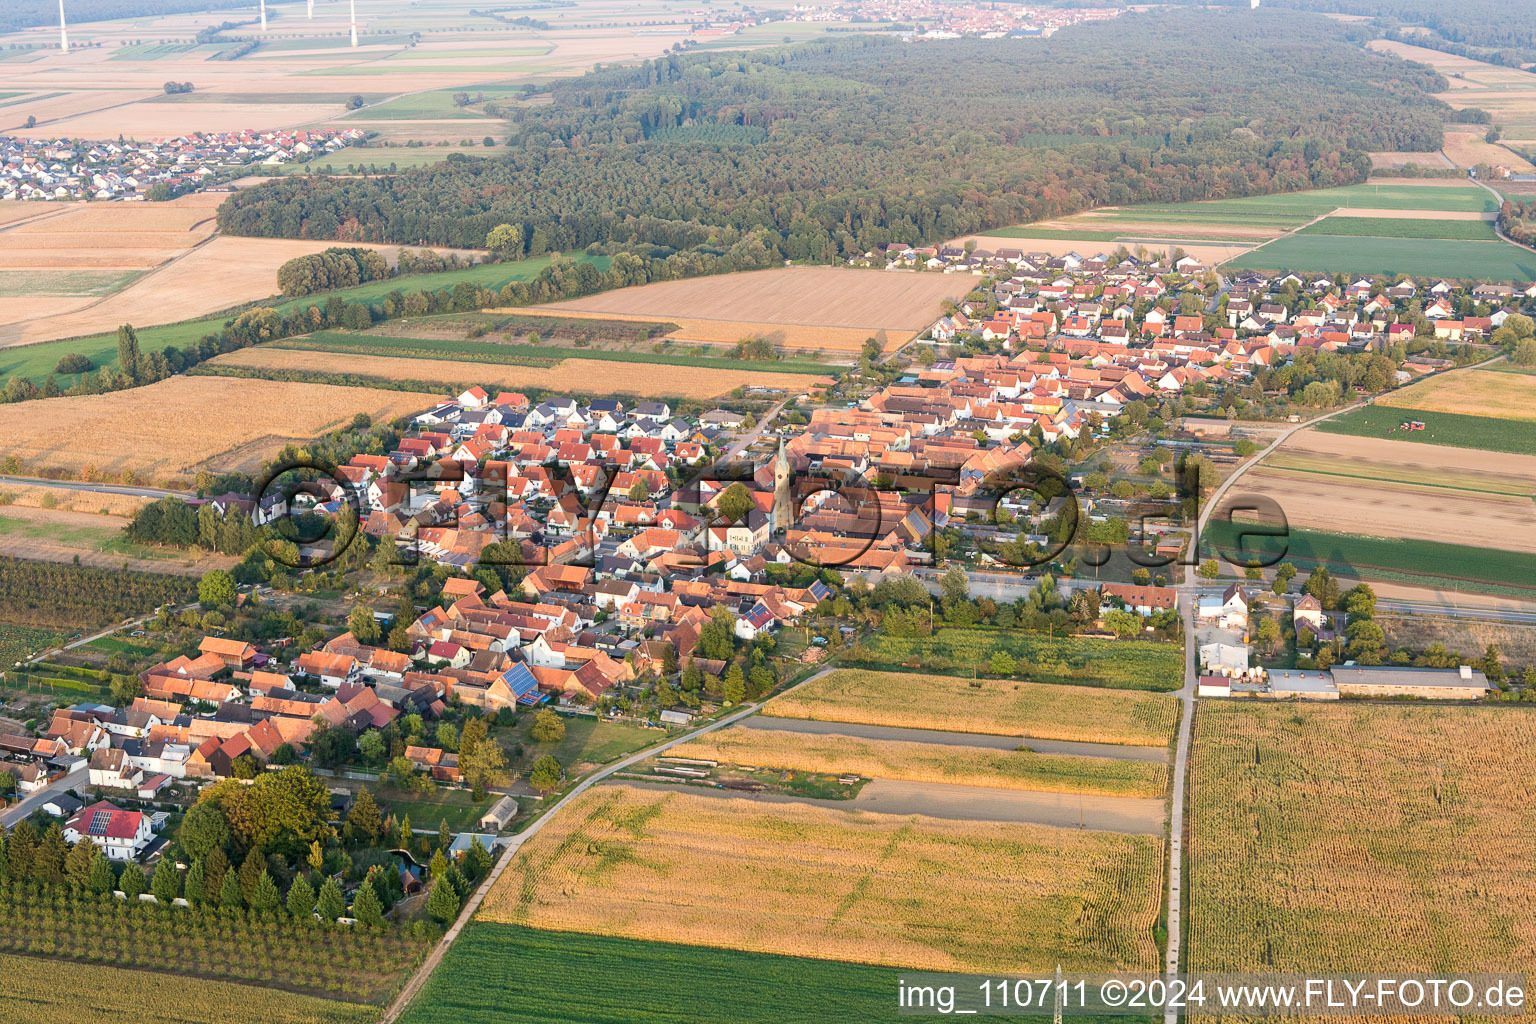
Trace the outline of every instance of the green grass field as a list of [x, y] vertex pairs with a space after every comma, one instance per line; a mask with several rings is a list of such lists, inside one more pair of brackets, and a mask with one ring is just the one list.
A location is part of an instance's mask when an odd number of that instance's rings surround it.
[[116, 61], [154, 61], [164, 57], [170, 57], [193, 53], [209, 55], [219, 52], [234, 44], [224, 43], [201, 44], [185, 42], [181, 43], [145, 43], [121, 47], [108, 59]]
[[[629, 724], [604, 721], [588, 716], [562, 717], [566, 727], [564, 739], [554, 744], [541, 744], [531, 738], [534, 715], [524, 713], [519, 716], [517, 724], [508, 730], [499, 730], [494, 736], [508, 748], [508, 767], [514, 770], [528, 770], [540, 756], [552, 754], [568, 771], [581, 763], [602, 764], [638, 750], [663, 738], [661, 732]], [[509, 747], [518, 742], [523, 746], [523, 754], [514, 758]]]
[[402, 146], [370, 146], [366, 147], [349, 147], [337, 153], [324, 155], [306, 162], [281, 165], [281, 174], [310, 173], [347, 173], [348, 166], [357, 166], [387, 170], [392, 166], [397, 170], [405, 170], [442, 162], [452, 153], [467, 153], [471, 155], [491, 155], [492, 151], [471, 149], [455, 146], [410, 147]]
[[[176, 553], [135, 544], [127, 540], [121, 528], [106, 526], [61, 525], [57, 523], [7, 517], [4, 507], [0, 507], [0, 537], [13, 537], [46, 541], [96, 552], [122, 555], [126, 557], [152, 559], [185, 557]], [[92, 511], [90, 493], [81, 491], [78, 497], [72, 500], [73, 510], [88, 513]]]
[[[323, 305], [333, 294], [347, 301], [374, 302], [398, 288], [406, 292], [447, 289], [460, 281], [471, 281], [489, 289], [497, 289], [514, 280], [531, 280], [553, 260], [547, 256], [515, 262], [478, 265], [434, 274], [415, 275], [364, 284], [352, 288], [271, 303], [272, 308], [283, 310], [310, 305]], [[86, 355], [97, 366], [116, 366], [116, 333], [0, 349], [0, 381], [15, 375], [26, 375], [39, 384], [51, 373], [61, 357], [72, 352]], [[186, 345], [220, 329], [230, 317], [226, 312], [176, 324], [135, 328], [143, 350]], [[606, 271], [610, 259], [576, 254], [573, 259], [593, 262], [600, 271]], [[59, 376], [60, 387], [70, 387], [77, 378], [73, 376]]]
[[349, 334], [323, 330], [312, 335], [272, 343], [272, 347], [348, 354], [430, 359], [460, 359], [477, 362], [513, 365], [548, 366], [565, 359], [590, 360], [656, 365], [689, 366], [722, 369], [756, 370], [813, 375], [827, 375], [828, 366], [814, 362], [789, 360], [758, 362], [689, 354], [688, 350], [660, 353], [510, 344], [489, 342]]
[[439, 789], [435, 787], [425, 793], [408, 796], [391, 791], [380, 795], [379, 803], [386, 814], [392, 813], [398, 818], [409, 815], [413, 828], [437, 830], [444, 820], [451, 832], [479, 831], [478, 820], [495, 802], [494, 798], [476, 802], [468, 790]]
[[1306, 227], [1298, 233], [1303, 235], [1362, 236], [1385, 238], [1450, 239], [1498, 241], [1498, 236], [1491, 221], [1434, 220], [1333, 216]]
[[[1187, 227], [1193, 234], [1203, 227], [1227, 227], [1282, 231], [1294, 229], [1313, 219], [1343, 208], [1495, 213], [1498, 205], [1491, 195], [1477, 187], [1408, 186], [1363, 184], [1330, 189], [1189, 203], [1145, 204], [1105, 210], [1103, 221], [1124, 224], [1144, 223]], [[1035, 234], [1050, 237], [1025, 225], [997, 228], [985, 233], [1001, 237], [1022, 237]], [[1067, 231], [1061, 237], [1091, 238], [1109, 231], [1095, 227], [1096, 218], [1081, 218], [1083, 232]], [[1108, 238], [1123, 237], [1128, 233], [1123, 226]]]
[[104, 296], [120, 290], [143, 274], [143, 270], [97, 270], [51, 271], [31, 270], [17, 271], [0, 271], [0, 296], [68, 296], [75, 295]]
[[[1241, 553], [1284, 551], [1284, 559], [1306, 569], [1323, 563], [1334, 573], [1353, 577], [1386, 579], [1451, 589], [1536, 596], [1536, 555], [1430, 541], [1359, 536], [1308, 530], [1291, 529], [1282, 546], [1279, 538], [1245, 538]], [[1202, 548], [1238, 553], [1236, 524], [1212, 521], [1202, 536]]]
[[[468, 926], [400, 1020], [400, 1024], [779, 1024], [860, 1024], [897, 1019], [896, 989], [899, 971], [867, 965], [531, 929], [476, 921]], [[1124, 1024], [1146, 1024], [1145, 1018], [1119, 1017]], [[1017, 1021], [1047, 1018], [1008, 1016], [988, 1018]]]
[[970, 676], [973, 671], [987, 672], [991, 656], [1002, 649], [1015, 657], [1018, 677], [1037, 682], [1100, 686], [1115, 689], [1174, 691], [1182, 685], [1184, 660], [1179, 646], [1151, 641], [1041, 636], [1008, 630], [941, 627], [932, 636], [894, 637], [879, 634], [861, 640], [858, 649], [850, 652], [845, 661], [867, 667], [897, 670], [904, 666], [920, 666], [924, 672]]
[[1224, 266], [1231, 269], [1277, 270], [1331, 272], [1366, 275], [1410, 274], [1415, 276], [1526, 283], [1536, 278], [1536, 254], [1501, 241], [1335, 236], [1302, 233], [1286, 237], [1227, 261]]
[[[1378, 406], [1371, 406], [1342, 415], [1318, 424], [1315, 429], [1324, 432], [1517, 454], [1536, 453], [1536, 423], [1524, 421]], [[1397, 429], [1404, 420], [1414, 420], [1426, 423], [1423, 431], [1407, 432]]]

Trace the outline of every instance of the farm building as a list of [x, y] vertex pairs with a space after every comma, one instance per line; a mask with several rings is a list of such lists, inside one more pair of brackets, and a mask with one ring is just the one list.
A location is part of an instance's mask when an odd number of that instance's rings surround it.
[[518, 806], [516, 800], [510, 796], [502, 796], [479, 820], [480, 827], [499, 831], [506, 828], [507, 824], [518, 814]]
[[1349, 666], [1335, 666], [1331, 671], [1333, 682], [1341, 695], [1367, 697], [1406, 696], [1436, 699], [1482, 699], [1489, 688], [1485, 674], [1465, 665], [1455, 668], [1411, 668], [1395, 666]]

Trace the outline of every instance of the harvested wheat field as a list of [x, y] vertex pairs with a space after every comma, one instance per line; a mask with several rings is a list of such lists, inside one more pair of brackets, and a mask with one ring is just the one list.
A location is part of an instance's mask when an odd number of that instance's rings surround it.
[[669, 755], [725, 762], [738, 765], [835, 774], [852, 774], [881, 779], [1116, 797], [1161, 797], [1166, 793], [1169, 771], [1165, 763], [1039, 753], [1024, 749], [1010, 751], [922, 742], [868, 739], [853, 736], [738, 727], [714, 732], [671, 749]]
[[1528, 868], [1536, 798], [1529, 767], [1536, 756], [1536, 714], [1528, 707], [1389, 706], [1377, 704], [1242, 704], [1203, 701], [1197, 710], [1190, 773], [1189, 885], [1186, 891], [1186, 954], [1190, 971], [1443, 972], [1536, 971], [1536, 892]]
[[[649, 284], [537, 307], [522, 312], [583, 312], [644, 317], [653, 320], [708, 320], [726, 323], [720, 329], [732, 342], [752, 333], [791, 327], [856, 329], [860, 334], [853, 350], [878, 329], [904, 335], [901, 342], [939, 318], [942, 300], [962, 298], [975, 284], [970, 276], [819, 267], [795, 267]], [[798, 346], [832, 348], [829, 339]]]
[[716, 397], [741, 386], [802, 390], [823, 378], [797, 374], [591, 360], [563, 360], [550, 367], [528, 367], [449, 360], [347, 355], [256, 346], [216, 357], [211, 364], [276, 372], [292, 371], [354, 374], [403, 381], [420, 381], [449, 388], [477, 384], [507, 388], [540, 388], [552, 391], [607, 395]]
[[308, 439], [349, 421], [358, 412], [368, 413], [376, 422], [422, 411], [442, 399], [437, 395], [360, 388], [201, 376], [177, 376], [143, 387], [99, 395], [55, 398], [0, 406], [0, 435], [6, 439], [0, 454], [17, 454], [31, 471], [52, 468], [117, 476], [129, 471], [148, 481], [182, 480], [198, 466], [228, 450], [262, 437], [272, 437], [271, 454], [286, 440]]
[[980, 687], [971, 685], [975, 680], [945, 676], [840, 669], [768, 701], [763, 713], [779, 717], [1099, 743], [1161, 746], [1170, 742], [1177, 715], [1177, 699], [1170, 695], [1006, 680], [980, 680]]
[[1454, 166], [1442, 152], [1380, 151], [1369, 153], [1373, 170], [1395, 170], [1410, 164], [1416, 164], [1422, 167], [1447, 168]]
[[1151, 929], [1160, 911], [1163, 843], [1161, 838], [1054, 828], [851, 812], [797, 804], [767, 804], [621, 786], [600, 786], [581, 796], [526, 844], [490, 892], [480, 912], [484, 919], [533, 927], [932, 970], [1041, 970], [1154, 969], [1158, 956]]
[[[79, 310], [33, 320], [8, 332], [0, 332], [0, 344], [52, 340], [112, 331], [125, 322], [140, 327], [195, 319], [235, 305], [256, 301], [278, 294], [277, 269], [293, 257], [321, 251], [337, 243], [320, 240], [267, 239], [217, 236], [189, 251], [164, 254], [174, 260], [143, 276], [121, 292]], [[393, 261], [402, 247], [359, 243], [358, 247], [380, 249]]]
[[1530, 421], [1536, 421], [1536, 376], [1483, 370], [1467, 370], [1453, 374], [1441, 374], [1399, 390], [1388, 392], [1377, 399], [1375, 404], [1401, 408]]
[[141, 507], [155, 500], [149, 497], [96, 491], [85, 491], [64, 487], [41, 485], [0, 485], [0, 502], [14, 514], [16, 509], [74, 511], [106, 516], [132, 517]]
[[1384, 481], [1372, 482], [1259, 466], [1244, 475], [1241, 484], [1242, 497], [1264, 496], [1278, 503], [1290, 527], [1452, 543], [1512, 551], [1536, 553], [1536, 505], [1528, 495], [1514, 496]]
[[1485, 142], [1483, 132], [1465, 132], [1445, 131], [1443, 151], [1458, 167], [1474, 167], [1479, 164], [1503, 165], [1518, 173], [1528, 173], [1536, 169], [1531, 163], [1505, 147]]

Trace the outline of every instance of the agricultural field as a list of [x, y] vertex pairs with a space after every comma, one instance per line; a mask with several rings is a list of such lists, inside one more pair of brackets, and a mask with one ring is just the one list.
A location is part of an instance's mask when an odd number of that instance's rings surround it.
[[1401, 274], [1471, 280], [1526, 282], [1536, 279], [1536, 254], [1502, 241], [1486, 241], [1294, 234], [1249, 251], [1225, 264], [1232, 269], [1306, 271], [1382, 276]]
[[[1248, 538], [1242, 547], [1239, 560], [1277, 554], [1305, 570], [1321, 564], [1337, 575], [1360, 579], [1396, 581], [1426, 587], [1531, 598], [1536, 596], [1536, 555], [1422, 539], [1402, 539], [1292, 528], [1286, 534], [1283, 544], [1271, 539]], [[1240, 553], [1235, 525], [1213, 520], [1202, 534], [1202, 551], [1208, 555], [1215, 552]]]
[[[323, 250], [334, 241], [212, 237], [214, 209], [221, 195], [191, 195], [163, 204], [86, 204], [60, 215], [24, 222], [2, 234], [19, 245], [0, 252], [0, 345], [75, 337], [111, 330], [126, 322], [140, 327], [191, 320], [277, 294], [276, 270], [290, 258]], [[94, 292], [79, 283], [69, 299], [5, 297], [6, 279], [13, 275], [29, 278], [47, 275], [61, 281], [98, 281]], [[535, 274], [545, 263], [530, 260], [531, 267], [509, 264], [444, 273], [442, 287], [450, 287], [464, 275], [479, 273], [504, 283], [524, 273]], [[392, 264], [397, 260], [401, 246], [362, 244], [383, 253]], [[396, 285], [408, 278], [375, 283]]]
[[1302, 229], [1298, 234], [1358, 237], [1383, 237], [1429, 239], [1451, 239], [1493, 241], [1499, 240], [1492, 221], [1485, 220], [1479, 215], [1478, 219], [1427, 219], [1417, 217], [1379, 217], [1329, 216]]
[[[1458, 544], [1536, 554], [1536, 503], [1532, 497], [1536, 482], [1527, 481], [1527, 493], [1497, 493], [1461, 489], [1448, 484], [1417, 484], [1320, 474], [1312, 471], [1271, 468], [1267, 462], [1248, 471], [1241, 479], [1239, 502], [1259, 496], [1276, 502], [1293, 528], [1342, 533], [1364, 533], [1402, 539], [1453, 541]], [[1517, 484], [1512, 480], [1506, 486], [1512, 488]]]
[[[816, 267], [795, 267], [644, 285], [532, 308], [536, 311], [627, 316], [674, 321], [684, 328], [673, 335], [681, 340], [731, 342], [763, 333], [785, 347], [857, 351], [867, 337], [887, 331], [887, 347], [901, 344], [939, 318], [942, 300], [962, 298], [972, 287], [972, 280], [965, 276]], [[713, 332], [695, 330], [701, 320], [713, 323]], [[825, 334], [826, 328], [838, 329], [838, 334]]]
[[[376, 0], [358, 9], [360, 47], [349, 47], [346, 5], [318, 4], [313, 21], [287, 3], [276, 7], [268, 30], [245, 24], [234, 35], [259, 41], [259, 48], [237, 60], [209, 61], [210, 55], [229, 44], [197, 44], [196, 32], [228, 18], [200, 13], [173, 14], [151, 19], [82, 22], [71, 26], [71, 51], [64, 56], [52, 48], [53, 37], [39, 28], [0, 37], [0, 45], [45, 43], [46, 49], [0, 53], [0, 134], [21, 127], [29, 116], [58, 136], [114, 138], [119, 134], [169, 137], [197, 130], [367, 126], [392, 141], [478, 141], [496, 121], [485, 118], [461, 119], [444, 113], [441, 99], [459, 91], [511, 94], [548, 76], [578, 74], [596, 62], [629, 61], [659, 56], [689, 36], [693, 22], [682, 5], [646, 0], [630, 4], [599, 2], [533, 12], [552, 27], [540, 32], [502, 22], [471, 0], [436, 0], [428, 11], [408, 0]], [[397, 120], [363, 121], [344, 100], [356, 92], [375, 102], [401, 92], [430, 95], [430, 102], [407, 97], [390, 111]], [[160, 87], [165, 80], [195, 81], [196, 93], [167, 98]]]
[[1253, 704], [1202, 702], [1197, 710], [1190, 773], [1185, 955], [1191, 971], [1310, 971], [1390, 973], [1396, 971], [1530, 971], [1536, 967], [1536, 920], [1528, 911], [1534, 895], [1527, 874], [1530, 824], [1536, 808], [1527, 768], [1536, 753], [1536, 715], [1524, 707], [1438, 707], [1343, 703]]
[[41, 652], [67, 638], [68, 634], [58, 631], [28, 626], [13, 625], [0, 620], [0, 671], [9, 670], [18, 662]]
[[[1324, 433], [1386, 439], [1405, 439], [1411, 436], [1412, 443], [1524, 455], [1536, 452], [1536, 424], [1520, 419], [1508, 419], [1417, 409], [1401, 412], [1378, 404], [1338, 416], [1319, 424], [1313, 429]], [[1400, 428], [1404, 421], [1424, 422], [1425, 429], [1407, 433]]]
[[190, 977], [128, 970], [106, 965], [76, 964], [52, 959], [0, 955], [0, 971], [6, 976], [6, 1019], [13, 1024], [83, 1024], [104, 1019], [153, 1020], [173, 1024], [367, 1024], [377, 1019], [377, 1007]]
[[879, 634], [862, 639], [847, 658], [871, 668], [919, 668], [936, 672], [954, 672], [968, 676], [987, 672], [992, 655], [1005, 650], [1017, 663], [1016, 675], [1038, 682], [1076, 684], [1120, 689], [1175, 690], [1183, 684], [1183, 658], [1178, 645], [1140, 640], [1115, 641], [1089, 638], [1047, 637], [1011, 631], [941, 627], [932, 636], [896, 637]]
[[770, 700], [763, 712], [768, 716], [1070, 741], [1157, 746], [1171, 742], [1179, 707], [1174, 697], [1144, 692], [1115, 692], [1087, 687], [922, 674], [841, 669]]
[[816, 380], [801, 373], [720, 369], [704, 366], [673, 366], [664, 374], [639, 374], [630, 362], [564, 359], [547, 366], [518, 366], [458, 360], [355, 355], [339, 361], [332, 353], [262, 345], [218, 356], [199, 369], [216, 373], [227, 369], [289, 380], [316, 379], [312, 376], [345, 373], [348, 381], [368, 386], [374, 380], [402, 382], [414, 387], [440, 385], [447, 392], [476, 384], [491, 387], [609, 395], [715, 397], [744, 386], [800, 391]]
[[[1369, 48], [1432, 66], [1447, 77], [1451, 87], [1437, 97], [1456, 109], [1475, 108], [1488, 112], [1505, 140], [1516, 148], [1536, 141], [1536, 79], [1522, 70], [1492, 64], [1431, 49], [1388, 40], [1374, 40]], [[1519, 157], [1504, 146], [1491, 147], [1498, 152], [1477, 151], [1464, 156], [1488, 158], [1488, 162], [1516, 168]], [[1454, 152], [1450, 132], [1457, 129], [1453, 124], [1447, 134], [1447, 153], [1462, 163], [1461, 156]], [[1466, 127], [1475, 140], [1482, 138], [1483, 126], [1470, 125]]]
[[336, 353], [351, 356], [379, 356], [435, 360], [448, 359], [487, 364], [538, 367], [550, 367], [568, 360], [582, 360], [749, 371], [766, 370], [775, 374], [798, 373], [825, 377], [831, 368], [812, 361], [797, 360], [751, 361], [714, 356], [703, 350], [682, 348], [661, 352], [513, 344], [493, 341], [392, 336], [381, 331], [406, 331], [407, 327], [386, 325], [381, 330], [358, 334], [327, 331], [272, 343], [271, 348]]
[[87, 492], [59, 486], [14, 484], [0, 483], [0, 509], [13, 512], [15, 508], [90, 512], [102, 516], [130, 517], [154, 499], [142, 496], [101, 492]]
[[1477, 369], [1448, 374], [1440, 374], [1404, 388], [1386, 393], [1377, 399], [1377, 405], [1401, 409], [1429, 410], [1466, 416], [1487, 417], [1536, 423], [1536, 377]]
[[[95, 471], [120, 477], [127, 473], [151, 480], [183, 480], [204, 464], [220, 465], [219, 456], [239, 448], [241, 471], [249, 472], [290, 440], [309, 439], [346, 422], [360, 411], [381, 422], [422, 411], [441, 399], [440, 395], [201, 376], [177, 376], [143, 387], [101, 395], [54, 398], [0, 407], [0, 429], [8, 438], [7, 451], [20, 457], [30, 470], [57, 468], [76, 472]], [[78, 444], [80, 436], [94, 439], [90, 445]]]
[[744, 765], [830, 774], [854, 774], [874, 778], [1033, 791], [1120, 797], [1161, 797], [1167, 792], [1168, 768], [1164, 763], [1038, 753], [1025, 749], [1011, 751], [900, 740], [874, 740], [851, 736], [737, 727], [714, 732], [668, 750], [669, 755]]
[[543, 929], [920, 969], [949, 970], [1101, 969], [1154, 969], [1160, 953], [1151, 933], [1161, 910], [1162, 838], [985, 822], [957, 823], [913, 816], [854, 813], [793, 803], [779, 804], [606, 785], [584, 793], [526, 844], [481, 905], [480, 920]]
[[[1100, 208], [1077, 215], [1025, 225], [1001, 227], [973, 237], [980, 247], [993, 248], [1004, 245], [1059, 254], [1072, 250], [1087, 253], [1113, 249], [1112, 243], [1160, 250], [1176, 245], [1199, 259], [1243, 268], [1275, 245], [1286, 245], [1296, 240], [1280, 236], [1307, 226], [1313, 219], [1326, 218], [1311, 229], [1332, 235], [1359, 234], [1365, 222], [1403, 221], [1408, 227], [1395, 225], [1381, 229], [1386, 236], [1462, 239], [1497, 239], [1486, 227], [1469, 227], [1458, 222], [1464, 218], [1482, 219], [1498, 209], [1492, 197], [1482, 189], [1458, 183], [1455, 187], [1387, 182], [1226, 200]], [[1413, 224], [1436, 221], [1429, 235], [1413, 234]], [[1354, 214], [1347, 217], [1330, 217], [1336, 211]]]
[[[475, 920], [465, 929], [401, 1019], [399, 1024], [675, 1024], [682, 1019], [694, 1024], [856, 1024], [880, 1019], [891, 1012], [891, 971], [859, 964], [534, 929]], [[580, 964], [582, 985], [569, 984], [571, 965]]]
[[1264, 459], [1263, 466], [1347, 479], [1413, 484], [1503, 496], [1522, 496], [1536, 493], [1536, 454], [1516, 455], [1453, 449], [1446, 445], [1419, 442], [1432, 431], [1389, 430], [1384, 439], [1326, 431], [1319, 426], [1293, 434], [1283, 445]]
[[452, 153], [476, 152], [446, 145], [409, 147], [391, 146], [349, 147], [339, 153], [320, 157], [304, 162], [289, 163], [281, 167], [282, 174], [309, 173], [346, 173], [349, 167], [375, 168], [387, 173], [391, 167], [401, 171], [442, 162]]

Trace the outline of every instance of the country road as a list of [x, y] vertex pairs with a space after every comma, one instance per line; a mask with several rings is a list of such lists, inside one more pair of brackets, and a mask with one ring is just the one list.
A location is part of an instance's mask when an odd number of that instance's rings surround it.
[[172, 497], [189, 498], [194, 497], [192, 493], [156, 488], [104, 483], [63, 480], [53, 480], [20, 476], [0, 475], [0, 484], [12, 484], [22, 486], [42, 486], [77, 491], [154, 498]]

